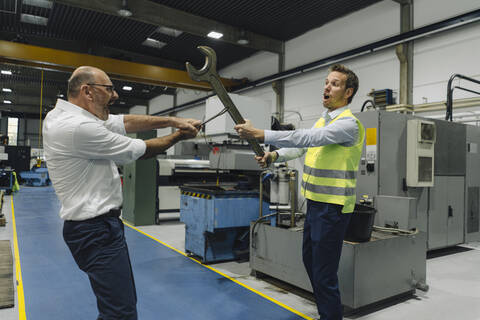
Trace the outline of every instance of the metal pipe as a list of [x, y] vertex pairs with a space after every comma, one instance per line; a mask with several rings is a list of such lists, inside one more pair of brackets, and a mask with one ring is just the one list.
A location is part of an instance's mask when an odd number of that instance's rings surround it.
[[295, 223], [296, 203], [296, 196], [297, 198], [296, 191], [296, 171], [292, 170], [290, 172], [289, 188], [290, 186], [290, 203], [291, 213], [290, 226], [291, 228], [295, 227]]
[[[465, 88], [459, 87], [453, 87], [452, 89], [452, 83], [455, 78], [458, 78], [470, 81], [475, 83], [480, 84], [480, 81], [473, 78], [469, 77], [459, 74], [455, 74], [450, 77], [450, 78], [448, 82], [447, 89], [446, 111], [446, 113], [445, 120], [449, 121], [447, 120], [453, 121], [453, 110], [452, 106], [453, 102], [453, 90], [456, 88], [460, 89], [464, 89]], [[469, 91], [471, 90], [466, 90]]]
[[259, 217], [260, 219], [263, 215], [263, 178], [266, 173], [267, 173], [269, 172], [266, 170], [263, 171], [262, 171], [259, 177]]

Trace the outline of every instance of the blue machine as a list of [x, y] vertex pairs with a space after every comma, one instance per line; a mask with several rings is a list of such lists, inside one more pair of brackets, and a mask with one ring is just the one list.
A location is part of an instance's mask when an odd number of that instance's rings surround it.
[[25, 185], [38, 187], [39, 186], [46, 186], [50, 185], [50, 181], [48, 171], [48, 169], [43, 167], [35, 167], [30, 171], [24, 171], [20, 172], [20, 176], [24, 182]]
[[[199, 257], [205, 263], [238, 259], [241, 252], [248, 256], [249, 227], [251, 221], [257, 220], [259, 216], [259, 200], [258, 191], [240, 190], [225, 190], [220, 187], [203, 187], [199, 188], [181, 187], [180, 220], [185, 223], [185, 251]], [[263, 212], [269, 212], [269, 203], [263, 202]]]

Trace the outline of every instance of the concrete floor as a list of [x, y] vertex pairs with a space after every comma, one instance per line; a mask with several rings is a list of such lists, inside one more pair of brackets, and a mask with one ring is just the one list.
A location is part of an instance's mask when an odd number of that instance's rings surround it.
[[[344, 319], [373, 320], [398, 320], [402, 319], [423, 320], [441, 320], [445, 319], [480, 320], [480, 274], [479, 270], [480, 262], [480, 243], [472, 243], [444, 251], [427, 260], [427, 281], [430, 289], [427, 293], [419, 291], [412, 297], [372, 308], [353, 315], [348, 315]], [[226, 262], [209, 265], [215, 269], [264, 294], [312, 318], [318, 317], [314, 303], [298, 294], [278, 287], [268, 282], [251, 277], [248, 262]], [[162, 221], [161, 225], [138, 227], [142, 231], [179, 250], [184, 252], [184, 225], [176, 219], [177, 215], [173, 214], [168, 216], [171, 220]], [[13, 240], [11, 217], [11, 204], [10, 197], [5, 197], [3, 212], [7, 218], [7, 227], [0, 227], [0, 240]], [[14, 308], [0, 309], [0, 320], [14, 320], [18, 319], [17, 303]], [[461, 250], [467, 248], [472, 250]]]

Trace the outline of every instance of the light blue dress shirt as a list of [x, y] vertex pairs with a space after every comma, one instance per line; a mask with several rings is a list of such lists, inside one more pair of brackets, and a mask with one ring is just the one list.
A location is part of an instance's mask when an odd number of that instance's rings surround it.
[[282, 162], [291, 160], [303, 156], [309, 147], [317, 147], [332, 144], [339, 144], [345, 146], [352, 146], [356, 143], [358, 136], [358, 128], [357, 121], [351, 117], [343, 117], [330, 124], [330, 122], [347, 109], [347, 106], [329, 112], [326, 109], [321, 116], [325, 119], [325, 126], [320, 128], [300, 129], [292, 131], [280, 131], [264, 130], [265, 138], [263, 143], [273, 145], [282, 149], [275, 150], [279, 156], [276, 162]]

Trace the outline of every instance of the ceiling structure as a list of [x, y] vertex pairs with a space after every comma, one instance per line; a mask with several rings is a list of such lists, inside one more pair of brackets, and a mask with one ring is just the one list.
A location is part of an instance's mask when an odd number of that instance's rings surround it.
[[[68, 51], [184, 71], [186, 60], [199, 67], [204, 63], [204, 56], [195, 48], [200, 45], [210, 46], [216, 51], [218, 60], [217, 69], [221, 69], [261, 51], [281, 53], [284, 42], [299, 36], [310, 30], [321, 26], [335, 19], [366, 7], [381, 0], [264, 0], [260, 1], [252, 0], [222, 1], [215, 0], [61, 0], [1, 0], [0, 5], [0, 40], [12, 41], [17, 43]], [[12, 75], [0, 74], [0, 111], [23, 116], [34, 113], [38, 118], [41, 92], [43, 113], [53, 106], [57, 97], [65, 96], [69, 71], [54, 71], [55, 67], [49, 68], [15, 65], [9, 60], [0, 63], [0, 70], [12, 71]], [[112, 112], [122, 112], [135, 105], [147, 105], [149, 99], [162, 94], [174, 95], [176, 91], [174, 84], [166, 86], [128, 81], [111, 77], [121, 97], [112, 108]], [[207, 37], [209, 31], [223, 32], [223, 38], [215, 39]], [[131, 91], [121, 90], [125, 86], [133, 87]], [[4, 92], [3, 88], [11, 89], [13, 92]]]

